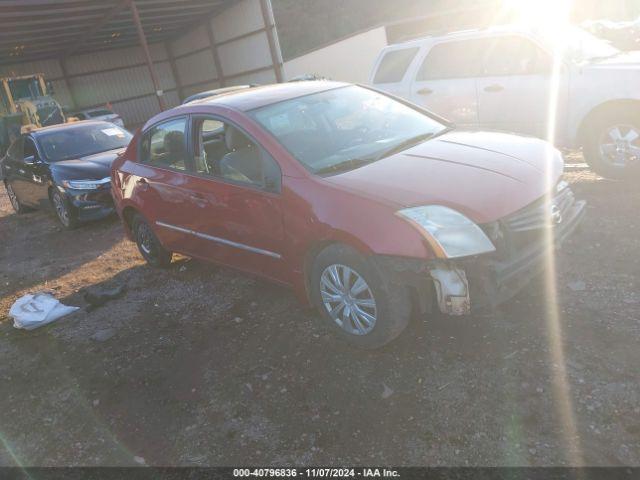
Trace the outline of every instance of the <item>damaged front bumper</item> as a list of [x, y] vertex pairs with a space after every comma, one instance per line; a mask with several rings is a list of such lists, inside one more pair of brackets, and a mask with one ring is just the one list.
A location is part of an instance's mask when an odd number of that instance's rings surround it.
[[465, 315], [484, 307], [494, 307], [510, 299], [545, 269], [549, 257], [576, 229], [583, 219], [586, 209], [586, 201], [575, 201], [567, 212], [561, 224], [554, 225], [549, 235], [541, 235], [541, 240], [507, 255], [488, 254], [469, 258], [453, 260], [440, 259], [431, 261], [420, 262], [387, 258], [384, 262], [386, 268], [392, 268], [395, 272], [396, 281], [414, 287], [421, 311], [429, 312], [432, 305], [436, 305], [441, 312], [451, 315]]

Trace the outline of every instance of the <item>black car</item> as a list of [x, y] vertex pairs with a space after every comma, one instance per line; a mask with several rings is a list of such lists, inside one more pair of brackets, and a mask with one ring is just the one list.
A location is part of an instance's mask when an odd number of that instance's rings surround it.
[[110, 169], [113, 162], [129, 143], [132, 134], [111, 123], [100, 121], [83, 121], [42, 128], [23, 134], [11, 145], [2, 161], [1, 168], [6, 189], [13, 208], [19, 214], [34, 208], [53, 208], [63, 226], [70, 229], [84, 221], [100, 219], [112, 213], [113, 206], [110, 188]]

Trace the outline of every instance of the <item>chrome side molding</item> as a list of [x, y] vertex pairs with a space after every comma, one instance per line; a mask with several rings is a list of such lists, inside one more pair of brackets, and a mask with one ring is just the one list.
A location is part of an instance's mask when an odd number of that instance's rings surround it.
[[252, 252], [258, 254], [265, 255], [273, 258], [280, 259], [281, 255], [277, 253], [247, 245], [222, 238], [213, 236], [181, 227], [165, 223], [160, 221], [155, 221], [156, 225], [183, 233], [187, 233], [206, 240]]

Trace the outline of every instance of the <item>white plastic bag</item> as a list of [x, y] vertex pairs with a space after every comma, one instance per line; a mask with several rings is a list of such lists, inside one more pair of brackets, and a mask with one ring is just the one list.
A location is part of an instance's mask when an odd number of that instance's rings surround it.
[[79, 307], [69, 306], [63, 305], [54, 297], [50, 293], [42, 292], [25, 295], [17, 300], [10, 309], [9, 316], [14, 319], [14, 328], [30, 330], [34, 329], [52, 322], [79, 309]]

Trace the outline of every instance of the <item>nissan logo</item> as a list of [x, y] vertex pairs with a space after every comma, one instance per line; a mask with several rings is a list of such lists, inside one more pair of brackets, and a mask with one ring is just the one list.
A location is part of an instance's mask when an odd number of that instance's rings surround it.
[[554, 203], [551, 207], [550, 212], [551, 222], [554, 224], [559, 224], [561, 223], [563, 219], [562, 217], [562, 213], [559, 207], [555, 204]]

